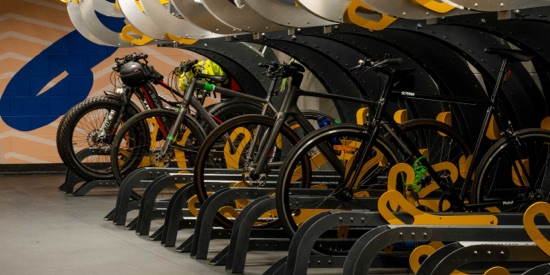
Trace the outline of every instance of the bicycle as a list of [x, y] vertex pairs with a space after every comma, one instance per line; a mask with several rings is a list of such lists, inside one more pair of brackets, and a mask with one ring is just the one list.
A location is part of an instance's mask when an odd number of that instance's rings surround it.
[[[59, 155], [63, 162], [70, 170], [81, 178], [88, 181], [96, 179], [112, 179], [109, 156], [111, 147], [110, 145], [119, 126], [133, 116], [143, 110], [172, 107], [176, 106], [178, 97], [182, 97], [181, 93], [162, 80], [163, 76], [151, 66], [147, 62], [148, 55], [133, 53], [120, 58], [115, 58], [115, 65], [112, 69], [111, 82], [115, 88], [114, 92], [105, 91], [103, 96], [97, 96], [89, 98], [72, 107], [63, 117], [57, 129], [56, 140]], [[175, 101], [170, 100], [158, 93], [152, 84], [159, 85], [166, 89], [175, 97]], [[82, 159], [78, 157], [78, 153], [86, 149], [92, 151], [89, 156]], [[134, 70], [142, 73], [138, 76], [129, 75]], [[131, 99], [135, 96], [141, 107]]]
[[[164, 77], [148, 63], [146, 54], [133, 53], [120, 58], [115, 58], [115, 65], [110, 79], [115, 89], [115, 93], [105, 92], [104, 96], [91, 97], [76, 105], [67, 112], [60, 123], [57, 133], [57, 142], [59, 154], [70, 170], [85, 180], [105, 179], [109, 180], [114, 178], [110, 164], [110, 156], [111, 144], [120, 125], [131, 117], [144, 110], [159, 109], [175, 109], [183, 97], [182, 93], [172, 87], [171, 83], [177, 83], [177, 79], [181, 73], [181, 66], [193, 66], [198, 61], [191, 61], [183, 62], [171, 72], [166, 83]], [[244, 104], [230, 101], [226, 101], [210, 105], [206, 108], [211, 116], [219, 120], [224, 120], [240, 108], [251, 109], [248, 105], [243, 107]], [[174, 96], [174, 100], [171, 100], [157, 92], [154, 85], [161, 86]], [[91, 150], [89, 156], [81, 159], [77, 154], [84, 149]], [[200, 104], [204, 104], [206, 96], [199, 95], [200, 90], [195, 90], [196, 95]], [[132, 99], [135, 95], [140, 105], [136, 104]], [[258, 113], [262, 107], [252, 106]], [[202, 121], [201, 117], [195, 116], [198, 121]]]
[[[414, 183], [397, 183], [396, 189], [411, 198], [418, 208], [428, 211], [485, 211], [489, 207], [498, 208], [499, 211], [521, 211], [536, 200], [547, 200], [548, 187], [543, 187], [549, 179], [546, 173], [550, 151], [550, 131], [539, 129], [514, 130], [509, 121], [505, 120], [498, 103], [500, 92], [500, 86], [506, 79], [506, 69], [509, 62], [530, 60], [534, 55], [518, 50], [490, 48], [485, 51], [501, 56], [503, 59], [496, 83], [488, 100], [479, 100], [455, 97], [431, 96], [410, 92], [392, 92], [387, 82], [376, 103], [376, 110], [371, 121], [363, 126], [337, 125], [324, 128], [307, 136], [294, 147], [282, 166], [276, 190], [277, 212], [285, 230], [292, 237], [301, 222], [309, 217], [306, 213], [328, 211], [335, 208], [349, 209], [366, 207], [366, 202], [362, 200], [363, 194], [375, 188], [382, 193], [386, 190], [390, 168], [400, 162], [405, 162], [413, 166]], [[471, 164], [467, 164], [468, 153], [453, 149], [448, 156], [455, 157], [434, 158], [432, 154], [426, 155], [404, 131], [391, 118], [385, 110], [388, 97], [395, 96], [462, 104], [470, 104], [487, 106], [487, 112], [482, 123], [482, 128], [471, 156]], [[315, 164], [303, 163], [303, 156], [335, 140], [342, 142], [351, 139], [360, 144], [356, 149], [341, 154], [347, 159], [345, 171], [330, 162], [323, 161], [324, 173], [332, 173], [334, 177], [319, 184], [331, 190], [328, 195], [309, 205], [292, 206], [290, 198], [296, 187], [304, 187], [299, 173], [308, 175], [317, 172], [307, 169]], [[501, 138], [484, 153], [479, 150], [492, 117], [501, 131]], [[387, 59], [377, 62], [373, 61], [365, 63], [368, 67], [389, 76], [389, 83], [396, 74], [403, 72], [387, 65], [399, 63], [397, 59]], [[440, 197], [435, 205], [427, 208], [419, 194], [430, 191], [432, 196]], [[322, 206], [328, 202], [334, 203], [329, 207]], [[496, 170], [497, 176], [492, 177], [492, 170]], [[493, 179], [499, 180], [499, 184], [493, 184]], [[501, 165], [505, 159], [507, 166]]]
[[[138, 114], [127, 121], [114, 138], [111, 154], [111, 164], [114, 177], [120, 184], [128, 173], [139, 167], [150, 166], [190, 168], [194, 165], [196, 151], [209, 130], [217, 128], [222, 121], [232, 116], [243, 114], [260, 113], [273, 115], [276, 109], [271, 102], [272, 98], [278, 94], [276, 85], [280, 79], [277, 73], [278, 64], [262, 64], [261, 67], [267, 67], [267, 74], [273, 79], [265, 99], [208, 83], [199, 79], [205, 79], [214, 83], [223, 83], [227, 78], [197, 73], [191, 80], [183, 96], [183, 100], [178, 106], [178, 113], [166, 110], [151, 110]], [[193, 90], [203, 90], [207, 93], [218, 92], [222, 95], [234, 98], [233, 104], [229, 104], [223, 108], [223, 112], [230, 115], [217, 119], [211, 116], [194, 95]], [[206, 126], [201, 125], [196, 119], [190, 116], [188, 112], [192, 107]], [[185, 72], [191, 69], [193, 64], [183, 64], [180, 70]]]
[[[332, 94], [325, 94], [309, 91], [304, 91], [299, 88], [304, 70], [300, 64], [287, 64], [282, 71], [282, 77], [291, 77], [291, 84], [285, 93], [282, 105], [276, 117], [257, 115], [249, 115], [237, 117], [227, 121], [214, 130], [207, 138], [199, 149], [194, 168], [194, 184], [198, 198], [201, 203], [207, 199], [210, 192], [223, 187], [275, 187], [275, 182], [269, 182], [270, 178], [276, 178], [278, 174], [277, 170], [285, 159], [289, 157], [290, 148], [299, 142], [302, 136], [291, 129], [285, 122], [291, 117], [301, 127], [304, 134], [310, 133], [314, 136], [317, 131], [296, 104], [298, 98], [302, 96], [319, 97], [368, 104], [373, 104], [371, 100]], [[236, 201], [220, 210], [216, 217], [217, 223], [225, 227], [231, 227], [237, 214], [248, 201]], [[332, 153], [333, 148], [328, 144], [319, 147], [318, 151], [323, 152], [330, 163], [339, 164], [341, 155]], [[221, 183], [216, 177], [215, 173], [229, 173], [242, 175], [242, 181]], [[434, 122], [429, 126], [456, 139], [461, 139], [450, 127], [439, 122]], [[258, 226], [278, 226], [277, 213], [268, 213], [258, 222]], [[308, 170], [317, 167], [309, 167], [310, 159], [315, 159], [315, 155], [302, 155], [301, 159]], [[414, 125], [408, 124], [407, 128], [409, 133], [415, 132], [419, 129], [425, 129], [424, 124], [419, 123]], [[304, 187], [310, 185], [312, 180], [306, 172], [299, 180]], [[345, 150], [346, 146], [359, 146], [355, 143], [339, 144]], [[339, 165], [338, 169], [344, 170], [345, 166]], [[319, 127], [325, 129], [336, 126]], [[463, 146], [467, 147], [464, 142], [460, 142]], [[224, 217], [224, 213], [232, 214]], [[399, 80], [406, 76], [402, 75]]]

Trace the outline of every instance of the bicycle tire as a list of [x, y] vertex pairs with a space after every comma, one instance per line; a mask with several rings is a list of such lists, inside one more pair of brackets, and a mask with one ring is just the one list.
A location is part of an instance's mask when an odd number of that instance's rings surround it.
[[[87, 181], [98, 179], [106, 180], [113, 179], [110, 163], [110, 158], [111, 142], [114, 137], [107, 137], [102, 140], [97, 139], [98, 130], [101, 126], [103, 121], [108, 115], [111, 110], [120, 110], [122, 106], [123, 102], [117, 98], [106, 96], [98, 96], [89, 98], [72, 107], [63, 117], [57, 129], [56, 137], [56, 141], [58, 153], [61, 159], [68, 169], [79, 177]], [[123, 123], [131, 117], [140, 112], [139, 108], [133, 104], [128, 104], [122, 119]], [[96, 154], [83, 158], [78, 158], [78, 153], [85, 149], [94, 150], [102, 154]]]
[[[197, 162], [194, 168], [194, 185], [199, 202], [202, 203], [209, 197], [209, 192], [228, 186], [235, 187], [243, 186], [248, 187], [253, 187], [266, 186], [261, 181], [269, 177], [267, 175], [262, 179], [256, 182], [246, 178], [247, 167], [248, 163], [241, 158], [250, 148], [255, 133], [266, 133], [273, 127], [275, 119], [271, 117], [260, 115], [245, 115], [228, 120], [212, 131], [201, 146], [197, 158]], [[277, 143], [277, 147], [272, 152], [271, 158], [275, 160], [283, 159], [288, 151], [287, 147], [291, 146], [299, 141], [299, 136], [286, 125], [283, 125], [280, 132], [280, 138]], [[216, 218], [217, 223], [226, 228], [231, 228], [234, 223], [234, 219], [242, 207], [247, 201], [239, 200], [228, 206], [221, 211], [217, 213]], [[222, 168], [224, 172], [230, 173], [234, 170], [240, 181], [226, 183], [227, 185], [219, 184], [211, 179], [215, 176], [209, 168]], [[265, 227], [277, 226], [278, 222], [275, 213], [270, 217], [265, 217], [265, 222], [256, 226]], [[225, 217], [221, 212], [231, 212], [233, 217]], [[254, 131], [255, 126], [264, 127], [262, 131]], [[231, 146], [238, 149], [233, 152]], [[253, 148], [257, 150], [257, 143]]]
[[[345, 202], [335, 199], [333, 191], [342, 175], [335, 167], [328, 162], [319, 149], [320, 144], [330, 146], [344, 166], [351, 164], [353, 156], [359, 145], [367, 142], [371, 135], [362, 126], [350, 124], [328, 125], [308, 135], [295, 145], [282, 165], [280, 175], [276, 187], [276, 203], [279, 219], [285, 231], [290, 237], [294, 236], [300, 224], [314, 215], [337, 208], [348, 209], [363, 206], [363, 203], [354, 196], [350, 201]], [[374, 141], [373, 148], [377, 148], [376, 159], [370, 163], [371, 167], [366, 169], [363, 179], [370, 181], [370, 188], [358, 190], [354, 195], [367, 196], [367, 192], [376, 192], [380, 189], [385, 189], [385, 180], [378, 177], [377, 172], [381, 175], [385, 175], [393, 164], [398, 163], [400, 158], [396, 148], [381, 136]], [[309, 204], [305, 202], [300, 202], [300, 209], [294, 209], [290, 199], [295, 192], [304, 187], [312, 189], [328, 189], [328, 194], [322, 195]], [[335, 253], [336, 249], [328, 247], [315, 247], [319, 251], [325, 253]], [[303, 183], [300, 176], [311, 172], [311, 182]], [[301, 169], [305, 156], [311, 164], [311, 169]], [[322, 203], [331, 201], [330, 209]], [[341, 246], [336, 250], [342, 250]], [[318, 208], [319, 204], [323, 208]]]
[[[528, 206], [537, 201], [547, 201], [550, 193], [550, 131], [538, 128], [521, 130], [516, 133], [518, 143], [507, 138], [502, 138], [489, 149], [480, 162], [472, 188], [471, 203], [475, 205], [496, 202], [501, 202], [483, 211], [514, 212], [524, 212]], [[519, 165], [520, 161], [528, 171], [514, 171], [513, 165]]]
[[[113, 149], [111, 152], [111, 164], [114, 177], [118, 184], [122, 182], [126, 175], [138, 168], [145, 167], [169, 167], [192, 168], [194, 164], [196, 151], [205, 138], [205, 133], [196, 120], [187, 114], [176, 137], [174, 146], [170, 148], [168, 153], [169, 158], [161, 159], [157, 156], [164, 143], [166, 138], [166, 134], [178, 115], [177, 113], [169, 110], [159, 109], [155, 109], [146, 111], [136, 115], [127, 121], [119, 130], [113, 142]], [[160, 129], [160, 120], [165, 129]]]
[[[235, 100], [227, 100], [219, 103], [210, 110], [210, 114], [214, 117], [219, 121], [223, 122], [235, 117], [242, 115], [249, 114], [261, 114], [262, 110], [262, 106], [252, 103]], [[206, 133], [209, 133], [214, 129], [202, 121], [201, 124]]]
[[[290, 195], [293, 173], [299, 170], [301, 155], [316, 153], [317, 144], [332, 144], [333, 148], [341, 146], [340, 159], [352, 159], [351, 155], [346, 158], [345, 153], [353, 154], [360, 144], [364, 143], [370, 138], [370, 134], [366, 132], [364, 127], [346, 124], [342, 126], [328, 126], [307, 136], [295, 146], [282, 166], [281, 175], [277, 184], [276, 200], [279, 217], [284, 229], [290, 236], [294, 235], [300, 224], [313, 215], [328, 209], [299, 211], [291, 211]], [[423, 150], [424, 154], [432, 164], [447, 162], [458, 166], [462, 155], [466, 157], [470, 155], [471, 151], [465, 140], [450, 126], [432, 119], [415, 119], [401, 125], [401, 127], [411, 142]], [[410, 158], [394, 145], [394, 142], [386, 137], [381, 137], [376, 140], [374, 145], [382, 154], [377, 156], [387, 160], [383, 163], [388, 166], [381, 168], [381, 163], [370, 162], [372, 173], [378, 172], [379, 181], [375, 181], [372, 175], [365, 174], [364, 179], [371, 178], [369, 184], [361, 187], [355, 192], [358, 196], [354, 206], [361, 206], [359, 197], [380, 195], [387, 190], [387, 175], [391, 166], [399, 161], [413, 162]], [[334, 172], [335, 178], [325, 180], [319, 175], [309, 177], [319, 183], [311, 185], [317, 188], [333, 190], [341, 176]], [[315, 247], [318, 252], [333, 254], [345, 253], [345, 248]], [[317, 171], [326, 173], [334, 167], [328, 164], [317, 163], [310, 166], [315, 167], [322, 167], [323, 171]], [[395, 189], [405, 194], [411, 191], [400, 184], [396, 184]], [[334, 201], [335, 205], [345, 207], [346, 203], [350, 205], [354, 204], [354, 199], [350, 202]], [[438, 207], [440, 196], [436, 196], [434, 203], [427, 205], [433, 208]], [[326, 201], [333, 198], [325, 198], [318, 201]], [[449, 173], [446, 169], [440, 173]], [[327, 197], [333, 196], [331, 191]], [[303, 206], [314, 208], [315, 206]], [[320, 159], [314, 157], [310, 159]], [[423, 198], [426, 202], [428, 198]]]

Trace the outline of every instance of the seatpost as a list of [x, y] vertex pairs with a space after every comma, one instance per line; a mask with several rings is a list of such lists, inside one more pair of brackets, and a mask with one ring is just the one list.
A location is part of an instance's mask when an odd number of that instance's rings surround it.
[[[494, 88], [492, 93], [490, 96], [490, 100], [491, 104], [487, 109], [482, 125], [481, 133], [485, 133], [487, 131], [491, 117], [494, 114], [498, 104], [498, 96], [500, 88], [505, 72], [506, 68], [508, 64], [508, 59], [504, 58], [501, 65]], [[467, 170], [466, 181], [470, 182], [473, 175], [475, 169], [470, 168], [475, 166], [477, 162], [479, 151], [480, 146], [484, 139], [483, 135], [479, 135], [472, 153], [472, 159], [469, 166]], [[504, 126], [499, 119], [495, 119], [498, 128], [502, 130]], [[465, 184], [461, 191], [461, 197], [465, 196], [467, 191], [466, 184]]]

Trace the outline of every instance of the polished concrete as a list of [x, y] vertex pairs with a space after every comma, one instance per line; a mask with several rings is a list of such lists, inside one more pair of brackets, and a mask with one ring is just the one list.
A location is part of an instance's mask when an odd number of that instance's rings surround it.
[[[115, 190], [93, 190], [88, 195], [77, 197], [61, 192], [57, 189], [64, 181], [64, 174], [38, 174], [36, 175], [0, 175], [0, 274], [181, 274], [189, 275], [200, 274], [227, 274], [224, 267], [210, 265], [207, 260], [197, 260], [190, 258], [189, 254], [175, 252], [175, 248], [162, 247], [159, 242], [151, 241], [104, 219], [105, 215], [115, 207]], [[286, 253], [256, 252], [249, 254], [245, 274], [262, 274], [270, 265]], [[215, 240], [211, 245], [209, 260], [227, 244], [229, 240]], [[190, 235], [192, 230], [181, 230], [178, 234], [178, 245]], [[333, 269], [330, 273], [339, 273]]]

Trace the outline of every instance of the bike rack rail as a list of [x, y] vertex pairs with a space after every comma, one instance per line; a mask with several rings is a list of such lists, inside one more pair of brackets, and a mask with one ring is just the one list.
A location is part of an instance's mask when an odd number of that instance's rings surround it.
[[[115, 180], [100, 180], [86, 181], [77, 175], [69, 169], [67, 169], [64, 183], [58, 187], [59, 190], [64, 192], [68, 194], [72, 194], [75, 196], [82, 196], [86, 194], [91, 190], [95, 188], [119, 188]], [[84, 159], [87, 157], [95, 155], [105, 155], [105, 153], [100, 151], [96, 149], [91, 149], [87, 148], [80, 151], [76, 154], [76, 158], [80, 160]], [[79, 182], [83, 182], [81, 186], [75, 190], [75, 187]]]
[[[208, 187], [216, 186], [216, 191], [201, 205], [196, 218], [184, 206], [194, 194], [191, 173], [177, 173], [183, 169], [147, 168], [135, 171], [125, 181], [125, 192], [130, 193], [133, 188], [146, 187], [139, 205], [140, 212], [135, 221], [136, 232], [140, 235], [148, 235], [152, 219], [164, 217], [164, 224], [148, 238], [161, 241], [162, 246], [175, 247], [178, 229], [194, 229], [192, 234], [178, 246], [177, 251], [189, 253], [194, 259], [207, 259], [211, 239], [229, 239], [229, 244], [215, 255], [209, 262], [214, 265], [225, 265], [225, 269], [233, 273], [244, 273], [247, 253], [251, 251], [289, 251], [287, 256], [273, 263], [264, 274], [305, 274], [308, 268], [342, 268], [344, 274], [366, 274], [371, 268], [401, 270], [408, 268], [408, 261], [417, 248], [438, 242], [450, 243], [445, 246], [432, 248], [430, 258], [418, 264], [417, 274], [438, 274], [459, 268], [468, 262], [468, 267], [481, 268], [497, 263], [506, 266], [519, 267], [525, 270], [525, 274], [536, 274], [542, 270], [550, 270], [550, 257], [540, 250], [531, 240], [522, 224], [522, 213], [494, 213], [499, 225], [462, 226], [458, 225], [390, 225], [377, 211], [378, 197], [368, 197], [363, 200], [371, 210], [334, 211], [321, 213], [307, 220], [298, 230], [291, 241], [281, 228], [257, 228], [252, 226], [262, 214], [275, 209], [274, 189], [271, 178], [266, 188], [230, 188], [232, 181], [238, 180], [239, 174], [222, 169], [209, 171], [212, 182]], [[236, 218], [232, 230], [215, 226], [215, 218], [219, 208], [236, 199], [249, 199], [249, 203]], [[318, 201], [320, 195], [326, 196], [329, 190], [306, 189], [296, 189], [291, 196], [292, 205], [307, 205], [309, 201]], [[350, 248], [347, 254], [326, 255], [316, 252], [313, 246], [320, 243], [327, 247]], [[187, 183], [175, 192], [168, 203], [156, 199], [160, 191], [183, 182]], [[398, 243], [420, 245], [397, 253], [383, 252], [384, 248]], [[334, 238], [332, 234], [338, 226], [352, 227], [348, 239]], [[411, 218], [409, 213], [394, 213], [399, 220], [406, 221]], [[550, 234], [550, 226], [544, 225], [538, 227], [544, 235]], [[326, 200], [327, 208], [334, 207], [332, 200]], [[544, 217], [537, 218], [537, 224], [544, 224]], [[438, 215], [453, 216], [454, 213], [434, 213]], [[166, 214], [156, 215], [155, 210]], [[388, 259], [392, 260], [392, 266], [388, 265]], [[457, 258], [464, 259], [461, 263]]]

